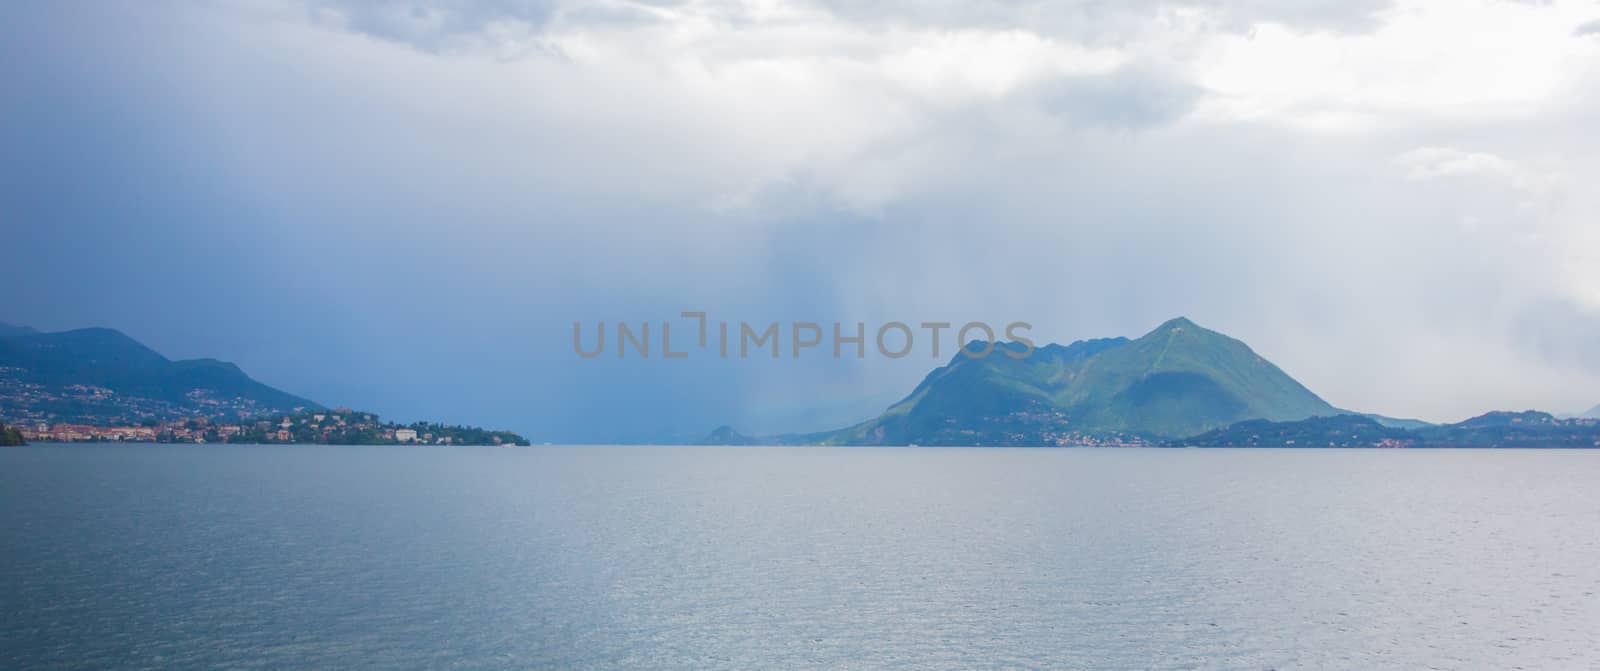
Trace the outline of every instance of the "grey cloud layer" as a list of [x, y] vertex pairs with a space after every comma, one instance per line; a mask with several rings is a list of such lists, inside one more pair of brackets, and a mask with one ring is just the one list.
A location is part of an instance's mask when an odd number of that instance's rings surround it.
[[[695, 308], [749, 321], [1029, 320], [1042, 340], [1134, 334], [1178, 313], [1244, 338], [1339, 406], [1449, 420], [1495, 407], [1577, 409], [1600, 402], [1593, 329], [1596, 277], [1579, 256], [1600, 206], [1581, 186], [1600, 175], [1595, 140], [1582, 121], [1600, 110], [1581, 76], [1536, 96], [1513, 89], [1482, 118], [1439, 117], [1425, 99], [1361, 101], [1387, 114], [1381, 128], [1307, 128], [1248, 76], [1213, 76], [1229, 50], [1259, 47], [1246, 30], [1258, 20], [1286, 22], [1308, 41], [1379, 39], [1382, 4], [948, 4], [905, 14], [799, 4], [769, 17], [742, 5], [591, 5], [486, 2], [286, 5], [278, 12], [195, 3], [161, 6], [161, 17], [95, 17], [64, 11], [37, 21], [65, 27], [11, 62], [27, 108], [0, 121], [8, 154], [34, 157], [28, 192], [7, 194], [8, 222], [29, 222], [2, 298], [31, 312], [0, 318], [51, 327], [110, 322], [181, 355], [228, 355], [227, 341], [194, 342], [190, 299], [255, 335], [245, 368], [311, 396], [413, 416], [504, 424], [557, 440], [688, 438], [729, 420], [747, 430], [796, 429], [851, 413], [815, 399], [846, 399], [862, 417], [925, 373], [930, 361], [677, 367], [575, 359], [568, 341], [572, 320], [658, 320]], [[63, 249], [132, 278], [150, 275], [125, 250], [183, 249], [160, 279], [98, 283], [99, 300], [65, 273]], [[185, 271], [237, 276], [238, 305], [183, 278]], [[1380, 98], [1351, 81], [1348, 97]], [[1198, 5], [1199, 15], [1160, 22]]]
[[[1392, 5], [1391, 0], [1301, 0], [1279, 1], [1249, 0], [1134, 0], [1129, 2], [1010, 0], [894, 0], [868, 3], [819, 0], [794, 4], [791, 13], [824, 12], [846, 20], [877, 24], [954, 29], [1026, 30], [1092, 43], [1120, 40], [1144, 22], [1170, 20], [1181, 14], [1201, 14], [1218, 28], [1243, 32], [1256, 22], [1273, 21], [1299, 29], [1362, 33], [1376, 26], [1380, 13]], [[429, 49], [439, 49], [457, 40], [503, 29], [539, 30], [556, 21], [569, 25], [649, 22], [661, 19], [666, 12], [687, 12], [734, 26], [756, 19], [769, 8], [751, 3], [666, 0], [643, 2], [578, 2], [559, 0], [443, 0], [425, 3], [403, 0], [356, 1], [312, 0], [313, 11], [337, 18], [351, 29]]]

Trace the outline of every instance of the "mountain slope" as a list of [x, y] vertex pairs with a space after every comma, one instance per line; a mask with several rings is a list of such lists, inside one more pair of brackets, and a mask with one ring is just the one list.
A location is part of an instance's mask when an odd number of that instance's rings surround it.
[[1600, 405], [1597, 405], [1581, 415], [1582, 418], [1595, 419], [1600, 419]]
[[1182, 317], [1166, 322], [1128, 346], [1111, 351], [1089, 363], [1084, 375], [1057, 397], [1058, 406], [1083, 408], [1080, 422], [1096, 428], [1175, 436], [1189, 435], [1246, 419], [1286, 420], [1338, 413], [1334, 408], [1239, 341], [1201, 327]]
[[143, 420], [177, 416], [257, 414], [323, 407], [311, 401], [273, 388], [251, 378], [233, 364], [212, 359], [171, 361], [128, 336], [111, 329], [91, 328], [55, 333], [24, 333], [0, 337], [0, 402], [9, 417], [49, 418], [53, 421], [96, 423], [114, 420]]
[[1133, 441], [1188, 436], [1251, 418], [1281, 421], [1341, 413], [1239, 341], [1203, 328], [1182, 317], [1167, 322], [1138, 339], [1111, 338], [1040, 347], [1024, 360], [1004, 356], [1004, 351], [1022, 351], [1018, 343], [1002, 343], [987, 357], [975, 360], [958, 353], [949, 364], [931, 372], [911, 394], [876, 418], [845, 429], [808, 436], [808, 441], [827, 444], [1026, 445]]

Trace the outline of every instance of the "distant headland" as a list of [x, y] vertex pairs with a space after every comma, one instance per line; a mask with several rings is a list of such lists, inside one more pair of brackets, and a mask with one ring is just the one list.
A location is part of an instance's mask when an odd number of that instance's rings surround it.
[[427, 422], [402, 424], [382, 421], [376, 413], [340, 408], [333, 409], [258, 382], [231, 363], [210, 359], [172, 361], [115, 329], [93, 328], [51, 333], [0, 323], [0, 420], [9, 428], [0, 432], [0, 445], [40, 442], [307, 443], [359, 445], [529, 445], [529, 440], [513, 432]]

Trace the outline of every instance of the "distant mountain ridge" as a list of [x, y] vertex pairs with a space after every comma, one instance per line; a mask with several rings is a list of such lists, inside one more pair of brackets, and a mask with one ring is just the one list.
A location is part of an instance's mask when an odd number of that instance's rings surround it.
[[760, 440], [742, 434], [729, 425], [723, 425], [714, 430], [699, 442], [700, 445], [737, 446], [755, 445], [760, 444]]
[[0, 322], [0, 337], [37, 334], [39, 332], [31, 327], [13, 325], [4, 322]]
[[848, 445], [1042, 445], [1144, 443], [1188, 436], [1251, 419], [1287, 421], [1342, 413], [1244, 344], [1179, 316], [1164, 323], [1137, 339], [1107, 338], [1041, 346], [1021, 360], [1003, 354], [1024, 349], [1022, 344], [1000, 342], [990, 356], [974, 359], [958, 353], [946, 365], [934, 370], [907, 396], [874, 419], [836, 431], [768, 438], [761, 442]]
[[324, 408], [316, 402], [270, 387], [249, 377], [234, 364], [213, 359], [170, 360], [117, 330], [105, 328], [89, 328], [44, 334], [24, 327], [0, 325], [0, 405], [8, 417], [30, 419], [52, 417], [52, 421], [94, 423], [149, 420], [188, 416], [236, 416]]
[[1290, 422], [1248, 421], [1180, 440], [1168, 442], [1169, 446], [1221, 447], [1409, 447], [1510, 448], [1600, 448], [1600, 420], [1579, 418], [1559, 419], [1547, 413], [1532, 411], [1515, 412], [1495, 411], [1453, 424], [1435, 425], [1411, 429], [1386, 427], [1365, 416], [1345, 415], [1312, 418]]

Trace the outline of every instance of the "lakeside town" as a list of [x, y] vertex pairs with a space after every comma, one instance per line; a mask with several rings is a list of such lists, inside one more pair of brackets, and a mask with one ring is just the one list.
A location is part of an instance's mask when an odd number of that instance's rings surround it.
[[159, 425], [180, 425], [192, 418], [202, 417], [213, 423], [240, 423], [274, 412], [273, 408], [263, 406], [252, 399], [220, 394], [201, 388], [187, 390], [177, 402], [153, 398], [138, 394], [120, 393], [103, 385], [75, 383], [54, 385], [29, 381], [24, 378], [26, 371], [18, 368], [0, 366], [0, 405], [8, 425], [30, 427], [41, 434], [38, 425], [63, 426], [63, 431], [71, 432], [73, 426], [102, 429], [119, 428], [149, 428]]
[[404, 425], [381, 421], [376, 414], [341, 408], [267, 416], [241, 421], [220, 421], [203, 417], [166, 421], [149, 421], [133, 425], [99, 425], [37, 422], [19, 423], [15, 427], [25, 441], [45, 443], [114, 442], [271, 444], [387, 445], [494, 446], [529, 445], [528, 440], [512, 432], [421, 422]]

